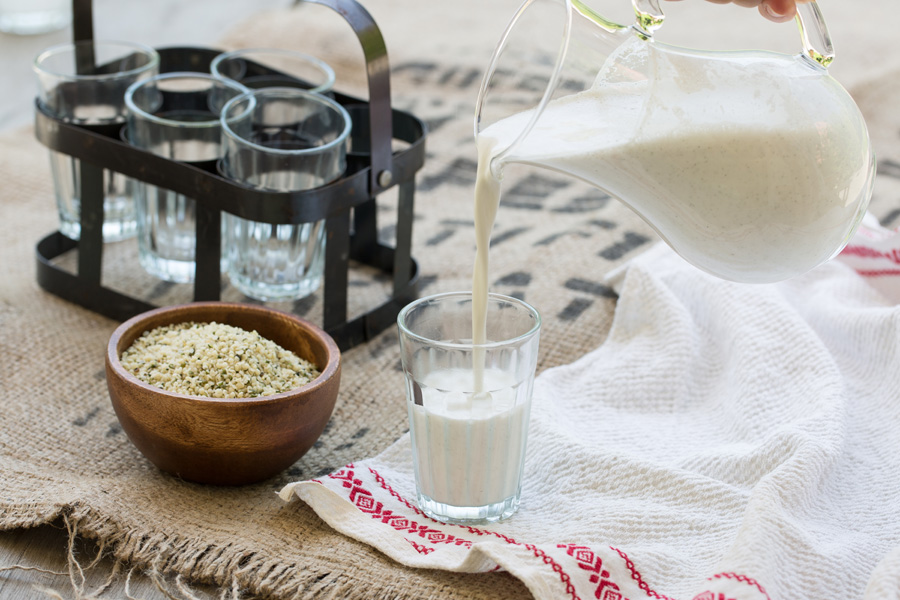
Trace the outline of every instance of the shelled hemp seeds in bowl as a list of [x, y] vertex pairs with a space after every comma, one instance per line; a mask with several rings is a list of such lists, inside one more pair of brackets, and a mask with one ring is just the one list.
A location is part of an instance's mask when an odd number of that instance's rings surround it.
[[216, 398], [248, 398], [272, 395], [292, 390], [308, 383], [320, 375], [315, 365], [265, 338], [255, 331], [249, 332], [238, 327], [214, 322], [208, 323], [188, 322], [158, 327], [144, 333], [122, 353], [120, 360], [123, 367], [144, 382], [178, 394]]
[[290, 314], [254, 305], [207, 302], [168, 307], [143, 313], [119, 326], [110, 338], [106, 360], [107, 383], [112, 403], [124, 431], [137, 448], [159, 468], [188, 481], [228, 485], [250, 483], [273, 476], [298, 460], [317, 440], [334, 410], [340, 379], [340, 352], [331, 337], [317, 326]]

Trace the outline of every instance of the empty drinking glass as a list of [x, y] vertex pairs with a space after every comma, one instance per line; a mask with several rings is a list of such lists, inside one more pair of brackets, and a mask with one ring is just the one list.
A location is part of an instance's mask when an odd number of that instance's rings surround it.
[[[247, 91], [241, 84], [206, 74], [190, 72], [177, 72], [160, 75], [133, 85], [127, 90], [128, 124], [126, 136], [129, 143], [160, 156], [178, 161], [197, 162], [218, 160], [222, 154], [220, 113], [229, 100]], [[193, 282], [195, 273], [196, 227], [196, 201], [179, 193], [142, 182], [137, 182], [137, 209], [139, 262], [146, 271], [164, 280], [176, 282]]]
[[[350, 116], [341, 105], [322, 95], [294, 88], [265, 88], [234, 98], [223, 110], [223, 152], [222, 171], [226, 177], [253, 188], [275, 191], [300, 191], [324, 185], [340, 177], [346, 168], [346, 144], [351, 128]], [[228, 214], [225, 218], [227, 247], [227, 271], [232, 284], [246, 296], [265, 301], [293, 300], [311, 294], [320, 286], [324, 266], [325, 220], [294, 225], [256, 222]]]
[[[128, 42], [88, 41], [54, 46], [41, 53], [35, 60], [34, 68], [39, 84], [40, 105], [50, 114], [67, 122], [84, 126], [124, 123], [126, 119], [125, 91], [133, 83], [149, 78], [158, 72], [159, 56], [152, 48]], [[50, 151], [51, 168], [60, 222], [60, 232], [72, 239], [80, 239], [81, 161], [63, 153]], [[103, 241], [116, 241], [133, 236], [136, 229], [134, 198], [134, 180], [116, 172], [103, 170], [104, 208]]]
[[303, 53], [279, 49], [254, 48], [231, 51], [218, 55], [211, 63], [211, 74], [237, 81], [249, 88], [258, 89], [266, 87], [298, 87], [314, 92], [326, 94], [330, 92], [335, 80], [334, 71], [328, 64], [317, 58]]

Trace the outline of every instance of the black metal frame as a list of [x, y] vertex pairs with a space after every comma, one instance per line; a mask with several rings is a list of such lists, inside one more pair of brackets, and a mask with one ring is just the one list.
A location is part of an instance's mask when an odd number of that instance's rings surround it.
[[[72, 240], [57, 231], [37, 243], [37, 283], [49, 292], [111, 318], [123, 320], [156, 306], [101, 285], [104, 168], [192, 197], [197, 201], [196, 256], [194, 301], [219, 300], [221, 292], [220, 253], [221, 210], [254, 221], [278, 224], [297, 224], [326, 219], [323, 327], [343, 350], [364, 342], [393, 324], [400, 309], [418, 295], [418, 267], [411, 254], [415, 174], [424, 165], [426, 125], [411, 114], [391, 109], [388, 64], [383, 38], [369, 13], [354, 0], [307, 0], [331, 7], [346, 19], [363, 45], [369, 86], [369, 102], [336, 93], [334, 99], [347, 108], [353, 122], [348, 168], [343, 177], [328, 185], [300, 192], [268, 192], [241, 186], [219, 175], [217, 162], [189, 163], [169, 160], [127, 144], [120, 138], [123, 125], [84, 126], [67, 123], [51, 115], [36, 101], [35, 130], [37, 139], [48, 148], [80, 159], [81, 240]], [[351, 259], [393, 275], [391, 299], [349, 322], [347, 318], [348, 273]], [[210, 48], [160, 48], [160, 71], [208, 71], [210, 63], [219, 52]], [[398, 186], [398, 216], [395, 248], [387, 246], [377, 240], [376, 205], [378, 193]], [[91, 0], [73, 0], [74, 40], [93, 40]], [[78, 250], [77, 275], [53, 264], [55, 258], [74, 249]], [[393, 139], [409, 144], [402, 151], [392, 152]], [[83, 62], [91, 69], [95, 68], [92, 55]]]

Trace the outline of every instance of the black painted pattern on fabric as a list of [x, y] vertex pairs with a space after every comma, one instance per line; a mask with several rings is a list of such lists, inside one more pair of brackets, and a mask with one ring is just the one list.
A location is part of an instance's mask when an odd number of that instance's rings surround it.
[[547, 198], [556, 192], [572, 185], [569, 181], [540, 174], [530, 174], [515, 183], [503, 192], [503, 206], [532, 210], [541, 210]]
[[428, 246], [437, 246], [451, 237], [452, 237], [455, 232], [455, 229], [445, 229], [440, 231], [435, 235], [426, 240], [425, 244]]
[[596, 296], [608, 298], [617, 298], [618, 296], [614, 290], [609, 286], [603, 283], [590, 281], [578, 278], [573, 278], [566, 281], [564, 285], [566, 288], [575, 291], [584, 292]]
[[571, 321], [575, 320], [581, 316], [583, 312], [593, 305], [593, 300], [582, 298], [573, 298], [556, 317], [563, 321]]
[[584, 231], [577, 230], [573, 231], [564, 231], [555, 233], [538, 241], [533, 245], [538, 246], [546, 246], [551, 244], [559, 239], [570, 235], [585, 238], [591, 237], [591, 233]]
[[590, 224], [605, 230], [611, 230], [616, 228], [617, 224], [611, 221], [600, 219], [596, 219], [598, 220], [593, 220], [589, 221], [589, 225]]
[[590, 212], [604, 208], [608, 203], [611, 198], [609, 195], [604, 194], [600, 195], [591, 195], [579, 196], [571, 199], [564, 206], [553, 209], [554, 212], [567, 213], [579, 213]]
[[83, 427], [95, 417], [100, 411], [100, 407], [95, 407], [83, 416], [75, 419], [72, 424], [79, 427]]
[[495, 285], [504, 285], [526, 287], [531, 283], [532, 275], [529, 273], [522, 271], [518, 271], [516, 272], [510, 273], [502, 277], [495, 282]]
[[887, 228], [891, 228], [895, 227], [894, 223], [900, 216], [900, 208], [889, 211], [882, 220], [881, 225]]
[[649, 238], [633, 232], [627, 232], [622, 240], [602, 250], [599, 254], [602, 258], [612, 261], [620, 259], [627, 253], [648, 242]]
[[419, 191], [428, 191], [442, 185], [448, 185], [461, 186], [473, 188], [475, 183], [475, 176], [477, 165], [475, 159], [458, 157], [445, 166], [445, 168], [434, 174], [423, 178], [418, 187]]
[[491, 238], [491, 248], [504, 242], [514, 238], [530, 230], [530, 227], [517, 227], [497, 233]]
[[877, 170], [878, 175], [880, 175], [900, 179], [900, 163], [890, 159], [883, 159], [878, 161]]
[[147, 301], [151, 303], [163, 297], [171, 291], [175, 287], [175, 283], [167, 281], [158, 281], [147, 295]]
[[295, 313], [301, 316], [308, 314], [311, 309], [317, 304], [317, 295], [311, 295], [300, 299], [293, 302], [292, 307]]

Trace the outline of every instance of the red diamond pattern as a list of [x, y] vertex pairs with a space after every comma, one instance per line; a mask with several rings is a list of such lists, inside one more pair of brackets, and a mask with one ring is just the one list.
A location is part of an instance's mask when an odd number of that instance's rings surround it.
[[597, 585], [594, 595], [599, 600], [629, 600], [621, 595], [619, 586], [609, 579], [610, 572], [603, 569], [603, 563], [602, 558], [594, 553], [590, 548], [573, 544], [560, 545], [556, 547], [565, 549], [568, 555], [574, 558], [581, 569], [591, 572], [590, 582]]

